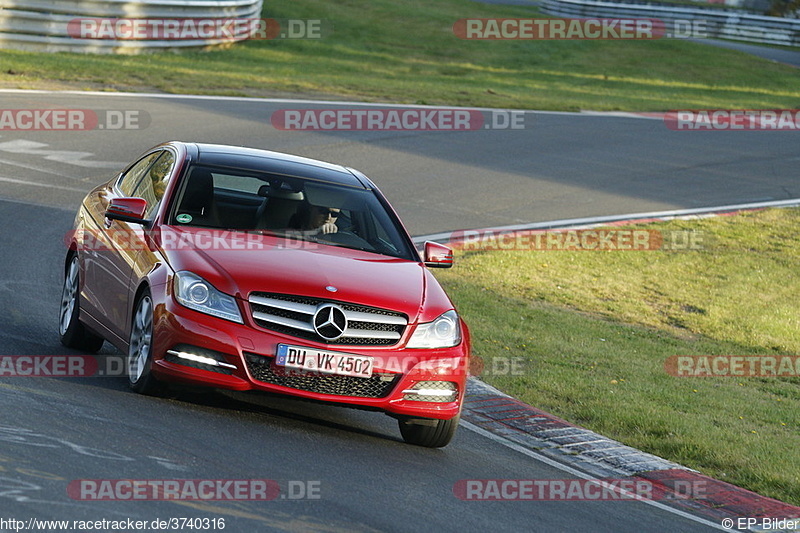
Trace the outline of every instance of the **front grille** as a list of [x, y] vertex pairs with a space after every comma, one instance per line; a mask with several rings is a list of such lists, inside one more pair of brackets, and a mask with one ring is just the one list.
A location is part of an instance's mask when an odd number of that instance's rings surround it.
[[369, 398], [381, 398], [387, 396], [400, 378], [402, 374], [390, 373], [374, 373], [371, 378], [361, 378], [355, 377], [306, 372], [275, 366], [273, 358], [254, 354], [246, 353], [245, 358], [248, 370], [254, 379], [265, 383], [282, 386], [304, 391], [323, 394]]
[[[401, 313], [343, 302], [298, 296], [267, 293], [251, 293], [249, 300], [252, 315], [255, 322], [263, 328], [300, 338], [334, 345], [389, 346], [399, 342], [408, 323], [407, 317]], [[328, 340], [320, 336], [314, 328], [313, 321], [317, 310], [325, 304], [335, 304], [343, 310], [347, 321], [347, 326], [341, 337], [334, 340]]]

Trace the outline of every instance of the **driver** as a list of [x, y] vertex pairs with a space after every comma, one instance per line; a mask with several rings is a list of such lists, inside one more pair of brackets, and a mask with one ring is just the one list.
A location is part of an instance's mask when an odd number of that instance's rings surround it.
[[298, 209], [297, 213], [293, 216], [290, 224], [294, 229], [298, 229], [308, 234], [323, 234], [338, 233], [338, 228], [336, 221], [340, 213], [340, 209], [313, 205], [304, 201]]

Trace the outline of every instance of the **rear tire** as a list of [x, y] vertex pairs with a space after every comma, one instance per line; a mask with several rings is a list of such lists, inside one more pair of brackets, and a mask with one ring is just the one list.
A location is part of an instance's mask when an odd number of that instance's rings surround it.
[[59, 315], [59, 324], [60, 342], [67, 347], [95, 354], [103, 345], [104, 339], [88, 330], [79, 320], [80, 310], [80, 270], [78, 257], [76, 253], [71, 258], [66, 270]]
[[127, 366], [129, 382], [131, 389], [140, 394], [155, 396], [161, 395], [165, 390], [165, 386], [155, 378], [152, 374], [153, 306], [152, 300], [149, 291], [145, 291], [137, 301], [132, 322], [127, 360]]
[[460, 419], [460, 415], [448, 420], [435, 420], [435, 425], [427, 425], [417, 424], [402, 420], [398, 421], [401, 434], [405, 442], [411, 444], [426, 447], [437, 448], [446, 446], [452, 439], [457, 429]]

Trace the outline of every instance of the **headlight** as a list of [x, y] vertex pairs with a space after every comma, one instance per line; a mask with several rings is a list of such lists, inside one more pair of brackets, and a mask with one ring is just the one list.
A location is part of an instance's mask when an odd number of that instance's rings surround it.
[[220, 292], [209, 283], [194, 273], [186, 271], [176, 272], [174, 284], [176, 299], [184, 306], [197, 311], [239, 323], [243, 323], [236, 301], [232, 296]]
[[458, 316], [453, 309], [444, 313], [432, 322], [419, 324], [407, 345], [408, 348], [442, 348], [456, 346], [461, 342], [461, 334]]

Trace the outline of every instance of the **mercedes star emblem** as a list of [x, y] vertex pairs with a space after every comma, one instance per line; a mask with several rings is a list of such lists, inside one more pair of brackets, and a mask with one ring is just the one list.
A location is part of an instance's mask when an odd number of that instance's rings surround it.
[[319, 336], [328, 341], [332, 341], [341, 337], [347, 328], [347, 319], [344, 310], [339, 306], [332, 304], [324, 304], [319, 306], [313, 318], [313, 325], [315, 330]]

